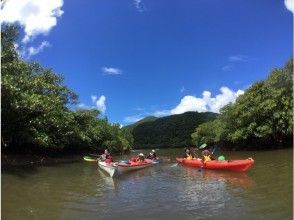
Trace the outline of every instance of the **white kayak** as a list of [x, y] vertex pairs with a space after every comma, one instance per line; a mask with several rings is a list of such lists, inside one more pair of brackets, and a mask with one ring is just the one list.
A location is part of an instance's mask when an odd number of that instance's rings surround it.
[[98, 166], [103, 170], [106, 172], [112, 177], [117, 173], [117, 166], [113, 163], [106, 163], [102, 161], [98, 161]]

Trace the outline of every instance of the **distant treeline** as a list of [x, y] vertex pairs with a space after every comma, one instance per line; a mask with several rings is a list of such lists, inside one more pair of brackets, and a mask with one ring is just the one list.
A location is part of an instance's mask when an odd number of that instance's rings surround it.
[[157, 148], [180, 147], [187, 147], [192, 145], [191, 133], [194, 131], [197, 126], [203, 123], [213, 120], [217, 117], [217, 113], [205, 112], [207, 113], [190, 112], [186, 112], [186, 113], [168, 116], [160, 118], [152, 117], [148, 117], [140, 121], [135, 124], [125, 127], [132, 132], [134, 139], [134, 144], [135, 148]]
[[2, 133], [1, 137], [2, 147], [2, 151], [52, 153], [61, 152], [76, 152], [92, 150], [99, 151], [104, 147], [108, 147], [113, 151], [121, 152], [129, 149], [133, 144], [133, 140], [132, 136], [128, 130], [120, 128], [119, 124], [112, 124], [108, 122], [106, 118], [99, 117], [100, 113], [98, 110], [88, 110], [86, 109], [74, 110], [69, 106], [73, 106], [77, 103], [78, 99], [76, 94], [63, 84], [63, 78], [61, 75], [54, 73], [52, 69], [42, 67], [39, 63], [33, 62], [28, 62], [22, 59], [15, 47], [18, 36], [18, 28], [14, 26], [2, 26], [1, 35], [1, 63], [2, 84], [1, 89], [2, 120], [1, 125]]
[[291, 58], [283, 68], [276, 68], [272, 70], [267, 79], [256, 82], [239, 97], [234, 104], [230, 104], [221, 109], [220, 114], [217, 119], [200, 125], [192, 135], [193, 142], [196, 146], [201, 143], [215, 144], [219, 144], [228, 148], [232, 147], [242, 149], [258, 149], [288, 147], [293, 147], [293, 58]]

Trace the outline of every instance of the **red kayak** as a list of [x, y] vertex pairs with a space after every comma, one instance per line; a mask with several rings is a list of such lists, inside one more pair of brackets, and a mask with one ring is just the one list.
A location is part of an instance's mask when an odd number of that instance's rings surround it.
[[246, 171], [254, 164], [254, 160], [250, 158], [243, 160], [223, 160], [225, 161], [214, 160], [206, 162], [201, 161], [203, 160], [197, 159], [189, 160], [182, 158], [176, 158], [177, 162], [183, 165], [188, 166], [195, 167], [199, 167], [207, 169], [213, 169], [226, 170], [242, 172]]
[[135, 162], [130, 160], [129, 162], [122, 162], [117, 164], [118, 170], [118, 172], [122, 174], [123, 173], [131, 171], [139, 170], [152, 165], [152, 161], [146, 160], [142, 162]]

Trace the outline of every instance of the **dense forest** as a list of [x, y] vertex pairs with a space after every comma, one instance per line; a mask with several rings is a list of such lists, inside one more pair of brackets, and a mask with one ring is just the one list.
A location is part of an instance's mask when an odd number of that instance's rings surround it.
[[137, 148], [156, 148], [179, 147], [184, 147], [191, 146], [191, 134], [197, 126], [201, 124], [215, 119], [217, 115], [216, 113], [206, 112], [207, 113], [190, 112], [186, 112], [186, 113], [168, 116], [160, 118], [150, 117], [144, 119], [138, 122], [134, 125], [127, 126], [126, 129], [128, 129], [132, 132], [134, 139], [134, 146]]
[[292, 57], [283, 68], [276, 68], [272, 70], [267, 79], [256, 82], [239, 97], [234, 104], [230, 104], [221, 109], [220, 113], [216, 120], [201, 124], [192, 135], [192, 139], [195, 146], [201, 143], [216, 144], [220, 144], [229, 149], [232, 147], [242, 149], [258, 149], [288, 147], [293, 147], [293, 59]]
[[77, 152], [93, 150], [98, 151], [104, 147], [108, 147], [114, 152], [121, 152], [127, 150], [132, 146], [133, 142], [132, 136], [128, 130], [120, 128], [119, 124], [112, 124], [108, 122], [106, 118], [102, 118], [99, 111], [94, 109], [83, 109], [73, 110], [78, 101], [78, 96], [66, 86], [63, 83], [63, 77], [55, 72], [51, 69], [42, 67], [38, 62], [29, 62], [21, 58], [15, 47], [18, 37], [18, 28], [14, 26], [2, 26], [1, 35], [1, 65], [2, 81], [1, 92], [2, 118], [1, 125], [2, 133], [1, 137], [2, 147], [2, 152], [36, 152], [40, 153]]

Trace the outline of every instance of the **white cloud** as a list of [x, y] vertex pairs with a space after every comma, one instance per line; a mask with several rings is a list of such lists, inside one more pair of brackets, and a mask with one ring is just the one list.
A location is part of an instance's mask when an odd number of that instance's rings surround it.
[[97, 109], [103, 113], [106, 111], [106, 103], [105, 105], [106, 98], [103, 94], [102, 97], [101, 95], [97, 101], [94, 101]]
[[171, 114], [171, 111], [169, 110], [157, 110], [159, 111], [155, 111], [152, 115], [156, 116], [157, 117], [161, 117], [166, 116]]
[[102, 94], [99, 98], [95, 95], [91, 95], [91, 98], [92, 102], [95, 106], [92, 105], [92, 106], [85, 105], [84, 103], [80, 103], [77, 107], [79, 108], [88, 109], [95, 109], [95, 108], [99, 110], [102, 114], [103, 113], [106, 111], [106, 103], [105, 105], [106, 97], [103, 95]]
[[233, 55], [228, 58], [229, 62], [245, 62], [249, 61], [249, 58], [247, 56], [243, 55]]
[[77, 107], [80, 109], [93, 109], [93, 105], [92, 107], [90, 106], [85, 105], [84, 103], [80, 103], [80, 105], [79, 103]]
[[285, 0], [284, 2], [287, 9], [293, 13], [294, 13], [294, 0]]
[[222, 71], [226, 71], [225, 72], [232, 70], [233, 66], [234, 65], [226, 65], [222, 67]]
[[104, 73], [108, 75], [118, 75], [122, 74], [122, 70], [117, 68], [109, 67], [103, 67], [101, 68]]
[[142, 4], [142, 0], [134, 0], [134, 5], [138, 12], [143, 12], [145, 9], [145, 7], [143, 3]]
[[41, 34], [45, 34], [49, 33], [52, 28], [57, 25], [57, 18], [61, 16], [64, 12], [60, 9], [63, 5], [63, 0], [8, 0], [1, 3], [1, 22], [9, 23], [13, 23], [18, 22], [24, 29], [25, 35], [22, 41], [23, 43], [27, 43], [29, 41], [35, 36]]
[[245, 92], [242, 90], [234, 91], [230, 89], [227, 87], [221, 87], [220, 90], [220, 94], [218, 94], [214, 97], [211, 96], [211, 92], [209, 91], [205, 91], [202, 93], [202, 97], [190, 96], [184, 96], [176, 107], [170, 110], [162, 110], [154, 112], [153, 115], [159, 117], [174, 114], [180, 114], [188, 111], [207, 112], [212, 112], [219, 113], [220, 109], [226, 105], [230, 103], [234, 103], [238, 96], [242, 95]]
[[149, 115], [152, 115], [157, 117], [161, 117], [176, 114], [180, 114], [188, 111], [207, 112], [212, 112], [219, 113], [220, 109], [226, 105], [230, 103], [234, 103], [239, 95], [245, 94], [243, 90], [234, 91], [226, 87], [220, 87], [220, 93], [213, 98], [210, 91], [203, 91], [202, 97], [190, 96], [184, 96], [178, 105], [172, 109], [158, 110], [152, 113], [144, 112], [144, 113], [126, 117], [124, 118], [124, 122], [129, 123], [134, 123], [140, 120]]
[[175, 107], [175, 108], [171, 110], [171, 114], [180, 114], [189, 111], [194, 111], [203, 112], [207, 111], [206, 104], [204, 100], [203, 99], [192, 96], [184, 96], [184, 98], [182, 98], [180, 104]]
[[94, 102], [97, 100], [97, 96], [95, 95], [91, 95], [91, 99], [93, 103]]
[[135, 115], [131, 116], [128, 116], [124, 118], [124, 122], [129, 123], [134, 123], [144, 118], [142, 115]]
[[35, 55], [42, 51], [45, 47], [49, 47], [50, 46], [49, 42], [45, 41], [44, 41], [37, 47], [29, 47], [27, 53], [28, 53], [28, 57]]

